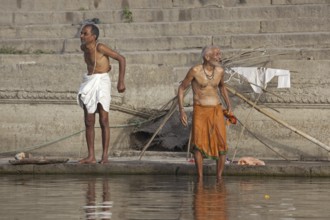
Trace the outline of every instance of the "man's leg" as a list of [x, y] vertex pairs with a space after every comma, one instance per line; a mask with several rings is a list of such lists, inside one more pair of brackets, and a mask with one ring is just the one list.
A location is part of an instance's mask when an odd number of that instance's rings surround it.
[[104, 110], [101, 104], [98, 104], [99, 117], [99, 121], [102, 133], [102, 145], [103, 149], [102, 158], [100, 162], [101, 164], [106, 163], [108, 163], [108, 152], [110, 140], [110, 132], [109, 121], [108, 112]]
[[195, 163], [197, 171], [198, 179], [200, 181], [202, 181], [203, 177], [203, 158], [201, 152], [199, 150], [195, 149], [194, 151], [194, 155]]
[[86, 129], [85, 134], [88, 150], [88, 156], [85, 158], [79, 161], [79, 163], [96, 163], [94, 148], [95, 130], [94, 132], [95, 120], [95, 113], [91, 114], [89, 114], [85, 106], [84, 108], [84, 115], [85, 127]]
[[220, 181], [222, 177], [222, 174], [224, 169], [226, 157], [226, 155], [221, 155], [217, 161], [217, 180]]

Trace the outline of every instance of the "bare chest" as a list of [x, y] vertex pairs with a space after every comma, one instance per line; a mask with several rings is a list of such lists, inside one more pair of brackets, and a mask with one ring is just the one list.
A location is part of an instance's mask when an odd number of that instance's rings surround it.
[[195, 77], [194, 82], [195, 86], [196, 86], [200, 89], [208, 89], [213, 88], [217, 89], [218, 86], [220, 82], [220, 78], [219, 74], [214, 74], [213, 76], [209, 76], [203, 73], [202, 73]]

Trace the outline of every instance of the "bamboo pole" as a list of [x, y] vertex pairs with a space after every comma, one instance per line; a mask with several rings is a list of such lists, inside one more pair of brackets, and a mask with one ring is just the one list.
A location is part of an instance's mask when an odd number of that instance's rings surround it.
[[[173, 114], [175, 112], [177, 104], [178, 104], [178, 96], [174, 96], [176, 97], [172, 98], [172, 104], [169, 110], [165, 116], [161, 124], [155, 132], [148, 142], [143, 148], [139, 156], [139, 160], [141, 160], [142, 157], [147, 149], [150, 145], [151, 143], [159, 132], [160, 132], [163, 127], [167, 122]], [[190, 86], [185, 90], [184, 94], [184, 98], [187, 95], [191, 88], [191, 86]], [[167, 105], [169, 102], [166, 104]]]
[[[245, 131], [245, 127], [242, 123], [243, 126], [242, 126], [239, 138], [236, 144], [236, 145], [233, 156], [232, 161], [236, 160], [235, 159], [238, 147], [238, 145], [243, 135], [244, 129]], [[245, 123], [247, 123], [250, 115], [251, 115], [253, 108], [251, 108], [246, 117]], [[259, 100], [261, 96], [261, 92], [258, 97], [254, 103], [253, 103], [252, 107], [256, 106], [258, 101], [259, 101]]]
[[249, 133], [251, 135], [255, 138], [260, 142], [263, 144], [272, 151], [284, 159], [288, 161], [290, 161], [290, 160], [278, 152], [274, 149], [273, 148], [273, 147], [266, 143], [260, 138], [251, 131], [238, 119], [238, 121]]
[[160, 132], [163, 127], [167, 122], [173, 114], [175, 112], [177, 104], [176, 99], [175, 100], [174, 99], [171, 107], [169, 111], [166, 115], [161, 124], [158, 128], [154, 133], [153, 135], [148, 142], [143, 148], [139, 156], [139, 160], [141, 160], [142, 157], [147, 149], [150, 145], [151, 143], [159, 132]]
[[261, 113], [267, 116], [275, 121], [291, 130], [297, 134], [298, 134], [312, 142], [316, 144], [327, 151], [330, 152], [330, 147], [325, 144], [321, 142], [315, 138], [299, 130], [282, 120], [277, 118], [277, 117], [253, 104], [253, 103], [241, 94], [239, 93], [234, 89], [227, 85], [226, 86], [227, 90], [234, 95], [235, 95], [243, 100], [254, 108]]

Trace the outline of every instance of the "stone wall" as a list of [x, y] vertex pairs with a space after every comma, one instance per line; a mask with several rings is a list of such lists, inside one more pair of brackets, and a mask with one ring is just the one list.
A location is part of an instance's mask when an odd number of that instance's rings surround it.
[[[79, 49], [79, 32], [82, 22], [87, 19], [100, 18], [100, 40], [124, 55], [127, 60], [126, 91], [124, 95], [116, 92], [118, 69], [116, 62], [111, 60], [114, 68], [110, 74], [112, 81], [112, 108], [110, 112], [111, 131], [111, 150], [127, 150], [132, 148], [130, 134], [134, 127], [117, 127], [146, 119], [142, 117], [158, 109], [176, 95], [177, 87], [191, 66], [201, 61], [200, 52], [205, 45], [214, 44], [221, 46], [224, 58], [231, 61], [230, 66], [261, 66], [291, 70], [291, 89], [277, 89], [277, 79], [272, 80], [268, 85], [269, 93], [262, 94], [258, 102], [261, 107], [274, 112], [281, 118], [294, 126], [330, 146], [330, 140], [326, 133], [329, 129], [329, 106], [330, 32], [329, 20], [330, 4], [325, 0], [308, 1], [266, 0], [202, 0], [129, 0], [125, 1], [109, 0], [68, 0], [64, 1], [40, 0], [0, 0], [2, 6], [0, 10], [0, 73], [1, 77], [0, 86], [0, 153], [20, 151], [36, 147], [35, 153], [82, 155], [86, 152], [84, 135], [83, 112], [76, 103], [76, 93], [85, 69], [82, 55]], [[330, 157], [328, 152], [257, 112], [253, 110], [246, 123], [250, 130], [282, 154], [294, 159], [301, 158], [326, 159]], [[229, 131], [230, 156], [234, 155], [234, 150], [238, 145], [237, 156], [250, 156], [273, 158], [279, 157], [246, 132], [240, 139], [241, 126], [230, 126]], [[232, 95], [236, 116], [244, 121], [251, 108]], [[232, 81], [227, 82], [253, 101], [258, 97], [247, 84]], [[101, 154], [100, 136], [97, 132], [96, 139], [97, 154]], [[191, 105], [191, 93], [185, 99], [186, 106]], [[132, 16], [132, 21], [128, 21], [128, 11]]]

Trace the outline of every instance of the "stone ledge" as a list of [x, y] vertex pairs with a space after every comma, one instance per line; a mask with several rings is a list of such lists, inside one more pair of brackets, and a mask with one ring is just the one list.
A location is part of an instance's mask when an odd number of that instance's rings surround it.
[[[141, 161], [136, 157], [127, 158], [110, 158], [110, 163], [105, 165], [97, 164], [78, 164], [76, 160], [71, 160], [69, 163], [41, 165], [11, 165], [7, 162], [9, 158], [2, 158], [0, 165], [0, 174], [33, 174], [37, 175], [52, 174], [79, 174], [83, 175], [87, 174], [100, 175], [181, 175], [196, 175], [195, 164], [186, 160], [184, 157], [177, 158], [167, 157], [158, 157], [154, 158], [148, 157], [144, 157]], [[224, 176], [270, 176], [315, 177], [330, 177], [330, 162], [326, 161], [318, 162], [319, 161], [307, 162], [293, 161], [289, 162], [285, 161], [266, 161], [266, 166], [240, 166], [236, 164], [226, 164], [224, 172]], [[204, 162], [204, 175], [209, 176], [215, 175], [216, 166], [214, 161], [206, 160]]]
[[[72, 92], [58, 92], [36, 91], [0, 91], [0, 103], [5, 104], [76, 104], [77, 95], [76, 91]], [[312, 108], [321, 109], [330, 107], [330, 99], [328, 96], [319, 94], [317, 95], [304, 96], [300, 96], [297, 94], [289, 94], [287, 95], [282, 95], [282, 99], [278, 97], [273, 96], [261, 97], [259, 103], [260, 104], [264, 104], [270, 107], [293, 108]], [[111, 95], [112, 103], [122, 103], [126, 96], [119, 95]], [[249, 95], [251, 100], [254, 100], [254, 96], [257, 96], [253, 92], [253, 94], [245, 93], [248, 97]]]

